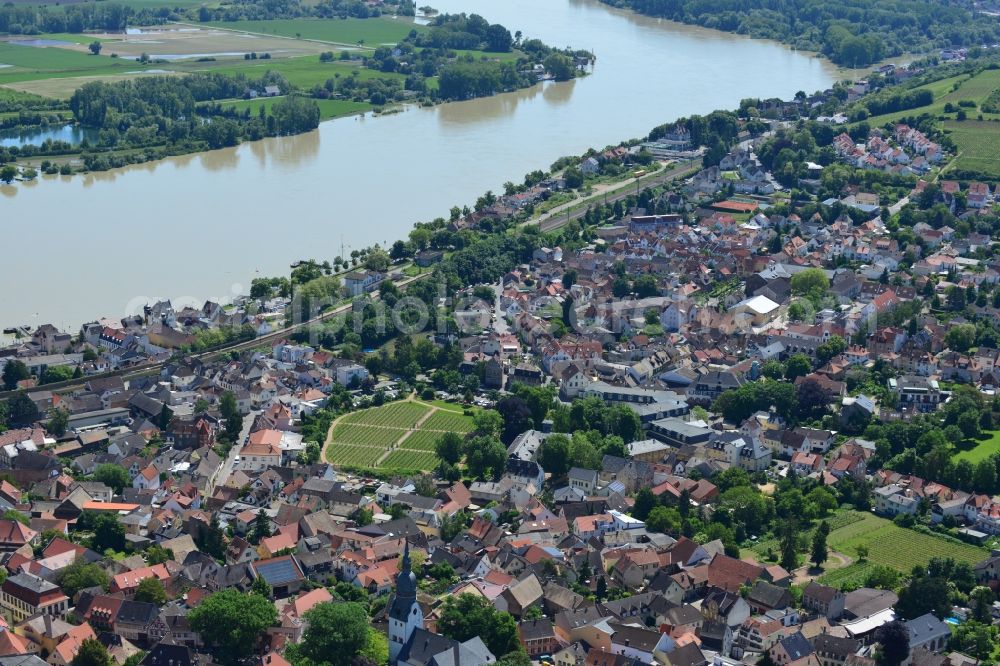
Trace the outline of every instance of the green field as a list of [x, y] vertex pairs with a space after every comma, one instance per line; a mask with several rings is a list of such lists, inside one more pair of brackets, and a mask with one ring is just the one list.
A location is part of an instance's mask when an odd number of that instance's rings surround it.
[[473, 425], [471, 417], [451, 412], [438, 411], [434, 414], [424, 423], [424, 427], [430, 430], [435, 430], [452, 431], [464, 434], [473, 431]]
[[[868, 563], [881, 564], [894, 568], [903, 573], [907, 573], [915, 566], [923, 566], [933, 557], [950, 557], [958, 561], [973, 563], [980, 561], [988, 554], [985, 549], [970, 545], [957, 543], [935, 536], [924, 534], [896, 525], [891, 521], [866, 513], [859, 513], [860, 519], [833, 530], [828, 537], [828, 543], [831, 548], [850, 557], [856, 557], [856, 547], [863, 545], [869, 548]], [[847, 572], [836, 575], [848, 576]]]
[[994, 431], [982, 439], [976, 440], [972, 445], [961, 447], [961, 450], [954, 456], [955, 460], [967, 460], [974, 464], [988, 457], [994, 453], [1000, 452], [1000, 431]]
[[414, 29], [419, 31], [427, 29], [409, 20], [380, 17], [368, 19], [349, 18], [345, 19], [291, 19], [253, 20], [234, 22], [209, 22], [201, 25], [211, 26], [217, 28], [329, 42], [340, 44], [354, 45], [363, 40], [363, 45], [373, 47], [383, 44], [396, 44], [402, 40]]
[[435, 443], [447, 432], [469, 433], [473, 430], [473, 419], [463, 414], [461, 406], [437, 401], [426, 402], [408, 401], [393, 403], [348, 414], [339, 420], [333, 428], [327, 443], [326, 456], [329, 462], [343, 467], [362, 468], [380, 471], [430, 471], [437, 466], [438, 460], [435, 454]]
[[354, 65], [337, 62], [321, 63], [318, 56], [303, 56], [294, 58], [263, 60], [214, 62], [202, 63], [188, 63], [182, 68], [172, 62], [171, 69], [182, 69], [190, 72], [199, 71], [209, 71], [227, 74], [242, 73], [251, 78], [258, 78], [269, 71], [280, 72], [292, 84], [306, 90], [331, 78], [354, 75], [363, 80], [374, 78], [383, 78], [404, 80], [405, 76], [395, 73], [384, 73]]
[[[920, 86], [915, 89], [930, 89], [934, 95], [934, 103], [925, 106], [871, 117], [866, 120], [873, 127], [897, 120], [902, 117], [929, 113], [936, 116], [943, 115], [945, 104], [950, 102], [957, 106], [958, 101], [971, 100], [980, 105], [989, 97], [992, 91], [1000, 87], [1000, 70], [984, 70], [971, 78], [967, 75], [952, 77]], [[966, 109], [969, 116], [973, 118], [978, 114], [978, 109]], [[984, 118], [1000, 118], [999, 114], [984, 114]], [[955, 83], [960, 83], [958, 90], [953, 90]]]
[[85, 76], [117, 74], [143, 69], [136, 62], [116, 59], [106, 56], [96, 56], [56, 47], [35, 47], [15, 45], [0, 41], [0, 64], [10, 65], [12, 67], [0, 69], [0, 84], [56, 77]]
[[[374, 108], [369, 104], [343, 100], [314, 100], [319, 108], [323, 120], [359, 114], [368, 111]], [[279, 98], [268, 98], [266, 99], [242, 100], [225, 102], [221, 105], [241, 109], [249, 109], [255, 116], [263, 106], [269, 113], [271, 107]]]
[[967, 121], [946, 121], [943, 126], [957, 146], [958, 154], [951, 166], [956, 169], [965, 169], [979, 171], [995, 178], [1000, 178], [1000, 122], [965, 120]]

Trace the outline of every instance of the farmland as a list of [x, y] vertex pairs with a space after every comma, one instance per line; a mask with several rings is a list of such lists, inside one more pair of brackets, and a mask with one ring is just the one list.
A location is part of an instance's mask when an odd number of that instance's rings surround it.
[[352, 18], [328, 20], [303, 18], [299, 19], [251, 20], [235, 22], [210, 22], [202, 25], [225, 29], [233, 30], [349, 45], [362, 44], [372, 47], [382, 44], [396, 44], [408, 35], [411, 30], [425, 30], [423, 26], [416, 24], [410, 19], [395, 19], [387, 17], [365, 19]]
[[[342, 100], [315, 100], [321, 114], [321, 119], [330, 119], [363, 113], [373, 108], [371, 104]], [[225, 102], [221, 105], [241, 110], [249, 109], [252, 115], [257, 115], [262, 107], [270, 113], [270, 108], [276, 102], [278, 98], [268, 98], [266, 99], [244, 100]]]
[[[961, 75], [940, 80], [917, 87], [918, 90], [930, 90], [934, 95], [934, 102], [925, 106], [871, 117], [866, 120], [873, 127], [898, 120], [899, 118], [927, 113], [937, 116], [945, 114], [944, 107], [949, 102], [957, 106], [959, 101], [967, 100], [975, 102], [978, 107], [988, 98], [992, 91], [1000, 87], [1000, 70], [986, 70], [973, 76]], [[1000, 115], [986, 113], [985, 118], [1000, 117]], [[971, 109], [970, 117], [974, 117], [977, 113]], [[949, 116], [954, 117], [953, 113]]]
[[469, 433], [473, 428], [471, 417], [465, 415], [460, 407], [447, 403], [427, 403], [416, 401], [402, 401], [351, 413], [337, 420], [332, 426], [327, 440], [325, 457], [330, 462], [341, 467], [391, 472], [396, 471], [405, 472], [430, 471], [439, 463], [434, 451], [437, 440], [446, 432]]
[[[858, 546], [868, 546], [868, 563], [886, 565], [906, 574], [915, 566], [925, 565], [932, 557], [950, 557], [958, 561], [972, 563], [982, 560], [987, 553], [984, 549], [970, 545], [953, 542], [944, 538], [921, 533], [895, 525], [892, 521], [866, 513], [854, 513], [856, 520], [833, 530], [828, 537], [828, 543], [831, 548], [850, 557], [855, 557]], [[858, 569], [849, 570], [860, 565], [853, 565], [828, 576], [846, 577], [854, 573], [858, 573]]]
[[982, 172], [996, 178], [1000, 178], [1000, 122], [965, 120], [967, 121], [945, 121], [944, 128], [954, 141], [959, 153], [951, 165], [957, 169], [966, 169]]

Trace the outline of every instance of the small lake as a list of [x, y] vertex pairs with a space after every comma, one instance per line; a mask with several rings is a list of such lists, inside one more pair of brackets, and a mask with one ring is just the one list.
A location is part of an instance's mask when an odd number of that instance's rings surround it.
[[76, 146], [85, 139], [96, 142], [99, 134], [98, 130], [83, 128], [77, 125], [67, 124], [68, 125], [42, 127], [26, 130], [0, 130], [0, 147], [21, 147], [31, 145], [40, 145], [47, 140], [63, 141]]

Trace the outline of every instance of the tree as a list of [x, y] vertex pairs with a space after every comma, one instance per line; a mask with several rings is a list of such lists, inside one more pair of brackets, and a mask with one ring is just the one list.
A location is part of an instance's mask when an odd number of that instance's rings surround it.
[[117, 514], [101, 512], [92, 518], [89, 522], [93, 529], [92, 548], [100, 552], [110, 549], [120, 553], [125, 550], [125, 529], [118, 519]]
[[250, 541], [255, 544], [259, 544], [261, 540], [271, 536], [271, 522], [264, 509], [260, 509], [256, 515], [250, 537]]
[[496, 409], [502, 416], [504, 423], [502, 441], [508, 445], [519, 435], [533, 427], [533, 415], [527, 403], [518, 396], [509, 396], [499, 401], [496, 405]]
[[951, 327], [947, 332], [945, 336], [945, 341], [949, 348], [956, 351], [962, 352], [966, 351], [975, 344], [976, 336], [976, 327], [972, 324], [958, 324]]
[[995, 595], [989, 587], [983, 586], [977, 586], [969, 593], [969, 599], [973, 617], [977, 621], [987, 623], [992, 623], [992, 606], [995, 599]]
[[331, 664], [335, 666], [348, 666], [355, 655], [362, 651], [368, 641], [369, 623], [366, 609], [362, 604], [354, 602], [343, 603], [319, 603], [307, 612], [304, 617], [308, 624], [298, 652], [314, 664]]
[[214, 648], [216, 659], [228, 666], [235, 666], [254, 653], [262, 632], [277, 622], [277, 611], [274, 604], [257, 594], [245, 594], [234, 589], [226, 589], [208, 596], [189, 613], [188, 617], [191, 628], [200, 634], [203, 641]]
[[445, 432], [438, 440], [435, 444], [435, 452], [440, 459], [452, 465], [458, 463], [462, 456], [464, 441], [461, 435], [455, 432]]
[[945, 617], [950, 610], [950, 594], [947, 580], [942, 576], [932, 576], [916, 566], [911, 574], [910, 584], [899, 591], [898, 598], [895, 608], [898, 617], [905, 620], [913, 619], [931, 611], [939, 617]]
[[8, 425], [27, 425], [33, 423], [39, 416], [37, 407], [33, 401], [22, 391], [9, 398], [7, 403], [8, 421]]
[[509, 613], [499, 611], [484, 597], [471, 595], [447, 596], [438, 623], [438, 632], [460, 642], [479, 636], [484, 642], [489, 650], [498, 658], [520, 649], [516, 622]]
[[788, 358], [785, 364], [785, 378], [792, 381], [798, 377], [807, 375], [812, 369], [812, 363], [808, 356], [801, 353], [797, 353]]
[[134, 598], [137, 601], [151, 603], [160, 606], [164, 605], [167, 600], [167, 595], [163, 584], [155, 575], [141, 580], [137, 588]]
[[241, 433], [243, 421], [239, 411], [235, 395], [232, 391], [226, 391], [221, 395], [219, 406], [220, 412], [225, 421], [225, 431], [226, 435], [231, 442], [235, 442]]
[[858, 558], [859, 562], [867, 561], [869, 554], [869, 547], [863, 544], [858, 546], [854, 549]]
[[95, 40], [88, 45], [88, 48], [93, 55], [99, 55], [102, 49], [102, 44], [99, 40]]
[[680, 531], [682, 520], [680, 515], [677, 509], [661, 506], [657, 506], [651, 510], [645, 521], [647, 530], [654, 532], [669, 534], [676, 534]]
[[391, 260], [388, 254], [380, 248], [376, 248], [365, 257], [364, 267], [371, 271], [383, 272], [389, 268]]
[[563, 177], [567, 188], [572, 189], [580, 188], [584, 183], [584, 175], [580, 169], [574, 166], [566, 168], [563, 173]]
[[897, 620], [888, 623], [879, 628], [876, 633], [876, 638], [880, 645], [878, 653], [878, 660], [879, 666], [899, 666], [909, 655], [909, 631], [903, 622]]
[[503, 418], [500, 413], [494, 410], [485, 409], [477, 411], [473, 415], [474, 434], [489, 437], [499, 437], [503, 429]]
[[76, 654], [73, 658], [70, 666], [113, 666], [112, 660], [105, 646], [99, 640], [92, 638], [85, 638], [81, 644]]
[[8, 359], [3, 367], [2, 378], [6, 390], [14, 390], [17, 386], [18, 382], [30, 378], [30, 373], [26, 365], [23, 361], [16, 359]]
[[131, 485], [130, 482], [128, 471], [120, 465], [108, 463], [98, 465], [93, 476], [95, 480], [103, 483], [111, 488], [115, 494], [121, 494], [124, 488]]
[[830, 529], [828, 522], [824, 521], [814, 531], [811, 548], [811, 560], [818, 569], [828, 558], [826, 539]]
[[798, 542], [797, 522], [792, 516], [782, 522], [781, 526], [780, 543], [781, 553], [780, 564], [785, 570], [790, 572], [798, 567], [798, 560], [797, 556]]
[[568, 56], [558, 53], [552, 53], [543, 61], [543, 65], [546, 71], [557, 81], [566, 81], [574, 78], [574, 69], [573, 62]]
[[792, 276], [791, 281], [792, 292], [796, 295], [805, 296], [814, 301], [821, 300], [828, 290], [830, 285], [829, 280], [823, 270], [818, 268], [811, 268], [799, 272]]
[[544, 470], [551, 473], [555, 477], [565, 474], [569, 468], [570, 438], [563, 434], [551, 434], [539, 447], [538, 460]]
[[89, 564], [79, 559], [72, 564], [60, 571], [57, 579], [58, 583], [68, 597], [72, 598], [79, 590], [94, 587], [108, 588], [108, 576], [103, 567], [97, 564]]
[[482, 436], [477, 436], [469, 440], [466, 450], [466, 462], [469, 472], [477, 478], [498, 478], [503, 473], [507, 456], [507, 449], [497, 438]]
[[0, 167], [0, 181], [9, 184], [17, 177], [18, 171], [16, 166], [8, 164]]
[[67, 430], [69, 418], [68, 412], [64, 409], [60, 408], [54, 408], [49, 411], [49, 420], [46, 424], [46, 430], [50, 433], [58, 437], [63, 436]]
[[173, 411], [165, 402], [162, 406], [158, 419], [157, 424], [160, 430], [165, 431], [168, 429], [171, 420], [173, 416]]

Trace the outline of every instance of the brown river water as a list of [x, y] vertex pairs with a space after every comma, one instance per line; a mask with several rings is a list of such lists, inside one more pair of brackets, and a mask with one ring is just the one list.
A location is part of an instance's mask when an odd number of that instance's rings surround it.
[[175, 306], [246, 293], [253, 277], [288, 273], [289, 263], [302, 258], [332, 259], [342, 251], [405, 237], [414, 222], [446, 215], [452, 205], [470, 205], [486, 190], [500, 191], [505, 180], [519, 181], [530, 170], [548, 167], [556, 158], [643, 135], [654, 126], [687, 115], [736, 106], [743, 97], [791, 97], [798, 90], [810, 92], [831, 86], [839, 72], [828, 62], [777, 44], [648, 18], [608, 8], [595, 0], [435, 0], [431, 5], [444, 12], [471, 11], [550, 44], [591, 50], [598, 56], [592, 75], [566, 83], [548, 83], [510, 94], [387, 115], [344, 118], [323, 123], [317, 131], [294, 137], [273, 139], [101, 173], [69, 177], [45, 177], [34, 183], [0, 187], [0, 237], [5, 248], [0, 289], [0, 325], [37, 325], [48, 322], [71, 328], [100, 316], [121, 317], [158, 298], [171, 298]]

